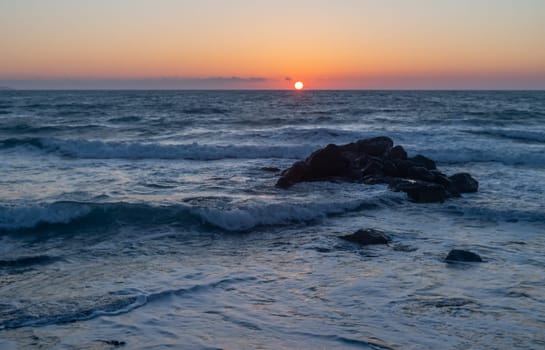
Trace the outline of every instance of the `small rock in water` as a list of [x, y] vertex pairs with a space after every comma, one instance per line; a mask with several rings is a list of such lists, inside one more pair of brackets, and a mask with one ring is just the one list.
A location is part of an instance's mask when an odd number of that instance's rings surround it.
[[449, 253], [445, 259], [446, 262], [483, 262], [482, 258], [477, 254], [469, 251], [463, 250], [454, 249], [449, 252]]
[[282, 170], [276, 167], [269, 167], [265, 166], [267, 167], [261, 167], [260, 170], [268, 172], [279, 172]]
[[105, 344], [110, 345], [116, 347], [127, 345], [125, 341], [113, 340], [98, 340], [101, 342]]
[[352, 234], [347, 235], [338, 237], [344, 240], [362, 245], [387, 244], [390, 242], [390, 238], [382, 232], [378, 230], [372, 229], [361, 229]]

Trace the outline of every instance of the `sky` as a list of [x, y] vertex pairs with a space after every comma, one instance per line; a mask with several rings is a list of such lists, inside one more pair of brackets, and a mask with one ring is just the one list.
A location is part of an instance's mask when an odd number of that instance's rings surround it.
[[101, 0], [85, 1], [63, 0], [0, 0], [0, 86], [34, 89], [63, 88], [90, 89], [112, 88], [157, 89], [292, 89], [294, 81], [301, 80], [308, 89], [545, 89], [545, 0], [273, 0]]

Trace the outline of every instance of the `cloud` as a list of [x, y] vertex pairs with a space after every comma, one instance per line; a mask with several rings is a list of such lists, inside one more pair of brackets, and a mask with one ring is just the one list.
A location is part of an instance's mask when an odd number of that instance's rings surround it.
[[193, 78], [179, 77], [141, 78], [132, 78], [118, 79], [114, 78], [98, 79], [94, 78], [60, 79], [22, 79], [0, 80], [0, 84], [19, 89], [175, 89], [234, 89], [257, 88], [263, 88], [270, 79], [263, 77], [240, 77], [236, 76], [226, 77], [218, 76], [216, 77]]
[[232, 76], [234, 77], [213, 77], [198, 79], [195, 80], [200, 80], [212, 82], [220, 82], [247, 83], [260, 83], [268, 81], [268, 79], [263, 77], [247, 77], [247, 78]]
[[283, 79], [286, 81], [290, 81], [294, 80], [290, 77], [288, 76]]

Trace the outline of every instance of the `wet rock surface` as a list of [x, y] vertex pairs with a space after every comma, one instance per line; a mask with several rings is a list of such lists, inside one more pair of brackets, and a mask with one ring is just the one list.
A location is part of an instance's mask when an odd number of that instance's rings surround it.
[[479, 183], [468, 173], [460, 173], [448, 176], [438, 170], [435, 161], [422, 155], [417, 155], [410, 157], [401, 145], [394, 146], [393, 140], [385, 136], [366, 139], [343, 145], [330, 144], [325, 147], [314, 152], [306, 159], [295, 163], [289, 168], [283, 171], [280, 178], [276, 183], [277, 187], [286, 189], [299, 182], [320, 181], [335, 181], [358, 182], [369, 185], [378, 184], [388, 184], [391, 190], [405, 192], [410, 200], [419, 203], [442, 202], [451, 197], [459, 197], [461, 193], [477, 192]]
[[362, 245], [388, 244], [392, 240], [383, 232], [378, 230], [372, 229], [361, 229], [352, 234], [347, 235], [338, 237], [344, 240]]
[[469, 251], [456, 249], [452, 249], [449, 253], [445, 259], [445, 262], [483, 262], [482, 258], [477, 254]]

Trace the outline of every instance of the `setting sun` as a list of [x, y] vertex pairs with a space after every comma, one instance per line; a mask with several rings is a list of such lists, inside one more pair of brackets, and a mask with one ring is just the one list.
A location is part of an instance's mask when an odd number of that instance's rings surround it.
[[294, 88], [297, 90], [302, 90], [304, 88], [304, 84], [300, 81], [298, 81], [294, 84]]

